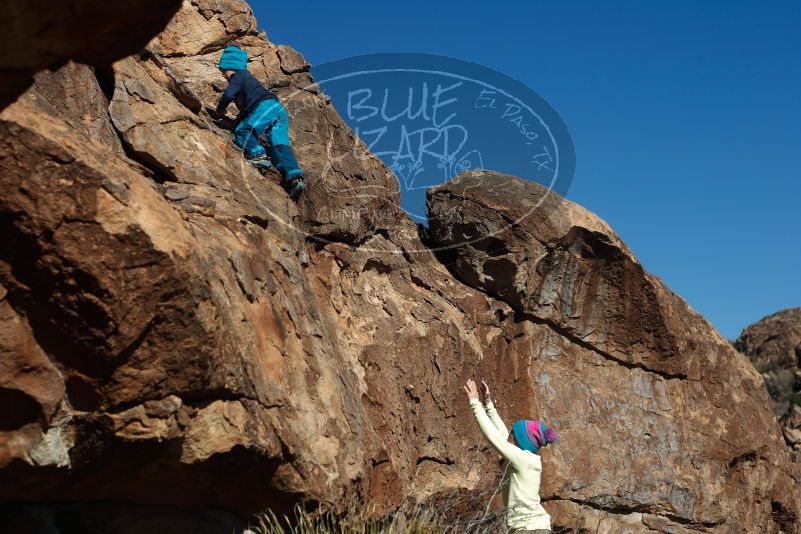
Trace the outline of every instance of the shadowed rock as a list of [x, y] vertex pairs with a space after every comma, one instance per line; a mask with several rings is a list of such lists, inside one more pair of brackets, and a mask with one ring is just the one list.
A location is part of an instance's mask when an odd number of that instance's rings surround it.
[[762, 319], [746, 328], [735, 343], [736, 348], [746, 354], [763, 377], [767, 390], [771, 397], [774, 413], [779, 420], [786, 441], [795, 451], [795, 459], [801, 462], [801, 308], [783, 310]]
[[93, 0], [72, 0], [68, 4], [49, 0], [6, 0], [0, 6], [0, 32], [3, 36], [0, 52], [0, 108], [5, 107], [31, 85], [33, 74], [46, 67], [55, 69], [68, 60], [91, 65], [105, 65], [141, 50], [150, 38], [163, 29], [180, 5], [180, 0], [133, 0], [122, 2], [113, 2]]

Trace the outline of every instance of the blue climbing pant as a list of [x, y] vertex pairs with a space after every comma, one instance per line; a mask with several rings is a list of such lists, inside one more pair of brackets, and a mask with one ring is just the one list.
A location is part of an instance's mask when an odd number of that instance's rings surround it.
[[277, 100], [270, 99], [259, 103], [255, 109], [241, 121], [234, 131], [236, 144], [243, 148], [246, 158], [253, 158], [265, 154], [265, 149], [259, 141], [259, 137], [266, 132], [269, 139], [270, 159], [286, 181], [303, 175], [290, 145], [288, 130], [288, 114], [283, 105]]

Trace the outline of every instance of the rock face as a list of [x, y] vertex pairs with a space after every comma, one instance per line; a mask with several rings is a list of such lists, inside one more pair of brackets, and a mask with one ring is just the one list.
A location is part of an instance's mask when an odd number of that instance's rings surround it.
[[774, 413], [779, 420], [786, 441], [795, 451], [794, 459], [801, 462], [801, 308], [782, 310], [747, 327], [734, 345], [749, 357], [756, 368], [762, 375], [772, 400]]
[[49, 0], [6, 0], [0, 6], [0, 31], [4, 37], [0, 45], [0, 109], [10, 103], [32, 83], [32, 75], [46, 67], [55, 69], [70, 60], [92, 65], [105, 65], [139, 51], [148, 39], [163, 29], [180, 5], [180, 0], [133, 0], [119, 3], [96, 0], [73, 0], [67, 5]]
[[[299, 501], [375, 504], [378, 514], [409, 500], [438, 502], [492, 494], [501, 475], [496, 456], [481, 438], [460, 387], [468, 377], [486, 377], [506, 420], [540, 415], [559, 428], [563, 442], [544, 452], [543, 500], [557, 532], [799, 532], [799, 474], [791, 462], [758, 372], [699, 315], [641, 266], [612, 230], [593, 214], [532, 184], [490, 172], [468, 173], [429, 192], [430, 229], [418, 228], [399, 208], [397, 181], [376, 156], [370, 154], [315, 86], [302, 56], [259, 35], [249, 7], [235, 0], [185, 2], [171, 24], [140, 53], [101, 70], [75, 64], [39, 76], [33, 87], [0, 114], [0, 390], [5, 407], [0, 424], [0, 499], [17, 503], [0, 509], [0, 526], [45, 532], [93, 531], [100, 522], [115, 531], [154, 531], [154, 525], [119, 519], [160, 512], [164, 529], [189, 531], [192, 518], [221, 533], [268, 506], [280, 513]], [[298, 205], [288, 200], [274, 175], [263, 176], [243, 162], [229, 135], [207, 115], [225, 84], [214, 64], [222, 47], [235, 38], [251, 53], [251, 70], [278, 93], [290, 112], [292, 140], [310, 187]]]

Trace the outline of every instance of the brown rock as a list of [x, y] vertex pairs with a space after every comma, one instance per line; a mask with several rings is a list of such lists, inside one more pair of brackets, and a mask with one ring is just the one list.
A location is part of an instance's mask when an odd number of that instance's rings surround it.
[[180, 398], [174, 395], [158, 400], [147, 401], [121, 412], [109, 414], [109, 418], [113, 421], [115, 436], [133, 441], [138, 440], [147, 440], [162, 441], [168, 439], [174, 439], [182, 435], [186, 421], [181, 421], [180, 412], [183, 403]]
[[778, 417], [785, 413], [796, 395], [801, 393], [801, 308], [781, 310], [747, 327], [735, 342], [737, 349], [746, 354], [765, 379], [765, 384], [773, 400], [774, 412]]
[[793, 448], [795, 461], [801, 462], [801, 406], [793, 403], [779, 420], [785, 439], [789, 446]]
[[[249, 70], [277, 92], [290, 115], [290, 139], [307, 178], [307, 190], [297, 208], [301, 222], [298, 226], [311, 237], [354, 243], [393, 224], [399, 217], [399, 192], [396, 179], [384, 165], [345, 124], [308, 74], [308, 65], [301, 55], [290, 48], [269, 43], [263, 34], [256, 34], [257, 23], [246, 3], [233, 1], [185, 3], [167, 29], [150, 43], [150, 50], [157, 55], [138, 59], [130, 58], [115, 65], [117, 88], [110, 108], [113, 121], [136, 158], [159, 173], [159, 180], [208, 185], [219, 190], [229, 186], [222, 181], [229, 176], [242, 176], [248, 187], [259, 180], [255, 171], [244, 167], [240, 151], [234, 147], [230, 134], [213, 125], [205, 111], [196, 116], [195, 98], [206, 109], [214, 109], [226, 84], [217, 66], [220, 48], [235, 39], [250, 55]], [[184, 92], [193, 95], [188, 100], [173, 88], [178, 84]], [[159, 140], [166, 136], [178, 143], [164, 144]]]
[[[530, 411], [547, 413], [550, 420], [568, 420], [583, 432], [572, 441], [567, 433], [558, 456], [570, 446], [570, 465], [554, 465], [554, 474], [543, 486], [544, 499], [564, 500], [566, 492], [575, 495], [568, 500], [600, 509], [651, 513], [659, 509], [702, 525], [723, 525], [737, 505], [726, 506], [728, 489], [695, 468], [695, 458], [730, 458], [721, 465], [733, 479], [746, 480], [736, 473], [765, 469], [762, 449], [787, 461], [766, 406], [759, 378], [720, 335], [656, 278], [646, 273], [616, 235], [601, 220], [570, 202], [549, 195], [541, 186], [490, 172], [470, 172], [430, 191], [428, 201], [432, 238], [442, 258], [461, 279], [507, 302], [526, 329], [511, 338], [517, 343], [530, 343], [528, 352], [541, 357], [531, 362], [530, 372], [541, 400]], [[647, 481], [635, 475], [627, 491], [624, 476], [614, 475], [615, 491], [601, 490], [611, 466], [648, 474]], [[596, 394], [627, 390], [639, 392], [621, 402], [607, 397], [603, 418], [596, 420]], [[604, 453], [610, 435], [638, 453], [632, 459], [614, 458], [616, 445]], [[566, 374], [563, 370], [589, 358], [607, 362], [597, 370], [575, 368]], [[781, 497], [783, 491], [775, 487], [767, 491], [782, 510], [793, 510], [795, 505]], [[753, 425], [770, 438], [754, 448]], [[788, 477], [782, 485], [794, 488], [795, 480]], [[616, 366], [627, 386], [618, 383]], [[754, 487], [749, 490], [759, 493], [767, 487]]]
[[279, 45], [277, 48], [277, 53], [279, 58], [281, 69], [285, 74], [294, 74], [308, 71], [310, 66], [302, 55], [290, 47]]
[[229, 42], [247, 35], [257, 35], [257, 29], [250, 6], [242, 0], [184, 0], [181, 8], [167, 27], [151, 45], [153, 52], [165, 56], [194, 56], [222, 49]]
[[[207, 204], [211, 195], [226, 201], [211, 217], [199, 211], [184, 213], [174, 210], [142, 168], [102, 145], [86, 142], [85, 133], [61, 119], [36, 91], [31, 91], [0, 116], [4, 227], [2, 249], [4, 301], [25, 318], [40, 347], [66, 373], [69, 426], [56, 428], [74, 441], [54, 450], [67, 452], [71, 468], [40, 478], [36, 436], [25, 426], [2, 443], [31, 444], [13, 453], [24, 462], [17, 470], [0, 475], [24, 483], [24, 488], [3, 482], [3, 499], [114, 499], [173, 506], [220, 505], [247, 515], [264, 507], [267, 499], [279, 506], [289, 506], [285, 494], [340, 495], [352, 492], [363, 461], [362, 449], [342, 446], [359, 427], [358, 412], [343, 412], [341, 396], [354, 382], [349, 370], [329, 366], [340, 357], [316, 309], [296, 253], [302, 246], [301, 235], [290, 226], [294, 209], [283, 192], [250, 169], [262, 186], [250, 189], [245, 178], [220, 174], [220, 180], [229, 180], [219, 190], [202, 183], [194, 191], [193, 205]], [[110, 474], [120, 457], [142, 468], [120, 479]], [[181, 402], [177, 415], [165, 415], [151, 404], [169, 397]], [[131, 98], [149, 97], [151, 88], [144, 75]], [[225, 146], [225, 141], [201, 136], [208, 153]], [[239, 494], [247, 486], [250, 498]]]
[[[17, 461], [26, 461], [38, 466], [64, 466], [69, 463], [68, 450], [72, 438], [64, 433], [63, 424], [65, 417], [62, 409], [65, 393], [63, 377], [39, 346], [25, 319], [18, 314], [4, 297], [0, 302], [0, 403], [3, 407], [0, 417], [0, 467], [7, 467]], [[6, 269], [6, 265], [0, 262], [0, 269]]]
[[678, 337], [674, 332], [687, 330], [692, 334], [709, 328], [699, 325], [700, 317], [689, 309], [654, 277], [648, 275], [615, 233], [596, 216], [544, 189], [531, 186], [522, 180], [489, 171], [469, 171], [450, 182], [429, 190], [427, 199], [432, 237], [444, 256], [453, 262], [452, 269], [467, 285], [475, 286], [508, 303], [522, 318], [531, 317], [550, 326], [580, 345], [591, 345], [607, 358], [660, 374], [667, 378], [698, 378], [707, 355], [693, 338]]
[[0, 110], [9, 104], [31, 84], [33, 75], [41, 69], [59, 65], [69, 60], [92, 65], [105, 65], [139, 51], [153, 35], [162, 30], [180, 5], [180, 0], [133, 0], [122, 3], [87, 0], [71, 1], [68, 7], [61, 3], [48, 0], [9, 0], [0, 5], [0, 28], [3, 38], [0, 48]]
[[66, 65], [56, 71], [43, 70], [35, 76], [36, 81], [35, 88], [62, 118], [81, 131], [93, 142], [105, 144], [115, 152], [122, 153], [122, 146], [108, 115], [109, 98], [113, 91], [113, 85], [105, 88], [109, 95], [105, 94], [98, 80], [109, 75], [108, 68], [93, 68], [68, 61]]
[[736, 348], [747, 355], [762, 376], [773, 405], [773, 410], [781, 425], [785, 439], [790, 447], [795, 451], [795, 458], [801, 462], [801, 308], [782, 310], [746, 327], [735, 343]]
[[63, 399], [64, 387], [61, 375], [57, 369], [42, 352], [26, 323], [5, 300], [0, 300], [0, 390], [6, 398], [3, 404], [7, 406], [14, 406], [18, 409], [4, 411], [3, 415], [4, 419], [0, 425], [3, 430], [15, 430], [31, 422], [40, 422], [46, 424], [51, 420]]

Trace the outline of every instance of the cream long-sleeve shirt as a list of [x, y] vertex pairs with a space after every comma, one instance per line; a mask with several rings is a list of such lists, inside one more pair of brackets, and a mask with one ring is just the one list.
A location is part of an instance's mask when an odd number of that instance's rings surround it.
[[523, 450], [508, 441], [509, 432], [490, 401], [485, 408], [478, 399], [471, 399], [470, 404], [481, 431], [507, 463], [504, 473], [503, 484], [506, 499], [507, 517], [507, 526], [514, 531], [543, 529], [550, 530], [550, 517], [540, 503], [539, 491], [542, 467], [540, 457], [532, 452]]

